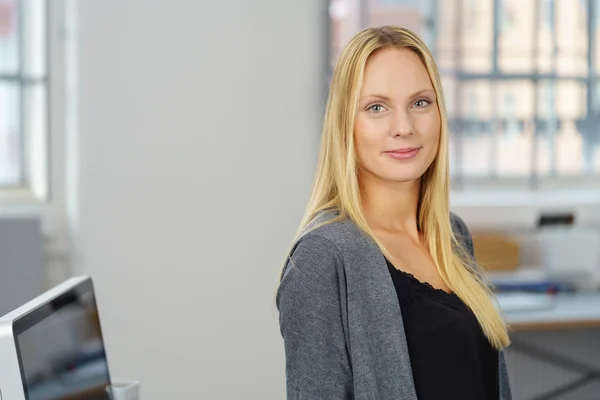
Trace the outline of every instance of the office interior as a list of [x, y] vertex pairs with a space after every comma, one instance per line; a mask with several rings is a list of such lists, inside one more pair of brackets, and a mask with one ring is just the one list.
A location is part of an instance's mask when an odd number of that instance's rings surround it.
[[514, 399], [600, 400], [600, 2], [596, 0], [234, 0], [215, 2], [185, 0], [155, 1], [0, 0], [0, 315], [74, 275], [89, 275], [94, 279], [102, 328], [112, 375], [141, 381], [143, 399], [285, 399], [285, 362], [274, 299], [280, 268], [308, 200], [318, 149], [321, 123], [331, 72], [343, 45], [361, 28], [389, 24], [406, 26], [417, 32], [430, 47], [441, 74], [449, 117], [452, 185], [451, 209], [467, 223], [473, 235], [477, 258], [496, 289], [498, 303], [510, 326], [512, 343], [506, 353]]

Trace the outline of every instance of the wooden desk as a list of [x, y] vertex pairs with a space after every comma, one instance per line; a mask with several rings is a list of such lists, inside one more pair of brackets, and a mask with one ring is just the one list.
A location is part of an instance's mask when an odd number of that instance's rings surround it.
[[563, 294], [555, 296], [552, 300], [552, 305], [545, 309], [510, 311], [502, 312], [512, 331], [554, 330], [561, 329], [575, 329], [591, 327], [600, 327], [600, 293], [584, 293], [580, 294]]

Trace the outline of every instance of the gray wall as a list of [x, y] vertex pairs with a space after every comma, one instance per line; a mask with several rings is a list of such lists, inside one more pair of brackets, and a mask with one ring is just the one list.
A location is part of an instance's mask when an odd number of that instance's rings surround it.
[[91, 274], [95, 281], [113, 376], [142, 380], [144, 400], [183, 399], [282, 399], [285, 385], [283, 350], [273, 301], [279, 268], [303, 211], [311, 183], [324, 100], [325, 32], [326, 2], [315, 0], [241, 0], [225, 1], [163, 0], [79, 1], [79, 97], [78, 112], [80, 165], [77, 195], [79, 199], [75, 243], [80, 256], [75, 272]]
[[46, 278], [45, 260], [43, 250], [44, 245], [41, 233], [41, 224], [38, 218], [28, 217], [18, 217], [4, 217], [0, 219], [0, 317], [29, 301], [43, 292], [46, 288]]

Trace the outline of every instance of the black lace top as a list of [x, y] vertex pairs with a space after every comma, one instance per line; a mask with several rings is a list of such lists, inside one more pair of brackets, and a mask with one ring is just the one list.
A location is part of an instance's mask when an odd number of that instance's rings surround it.
[[499, 400], [498, 373], [498, 353], [490, 344], [484, 335], [473, 313], [455, 294], [450, 294], [418, 280], [413, 275], [397, 270], [388, 260], [388, 267], [395, 286], [402, 314], [417, 395], [419, 400]]

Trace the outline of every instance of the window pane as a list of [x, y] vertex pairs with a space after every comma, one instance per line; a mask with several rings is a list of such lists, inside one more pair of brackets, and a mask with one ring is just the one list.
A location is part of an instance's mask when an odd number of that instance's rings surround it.
[[456, 53], [462, 49], [461, 44], [455, 38], [455, 32], [456, 26], [453, 22], [460, 14], [456, 2], [450, 2], [444, 6], [443, 12], [447, 17], [443, 18], [439, 18], [440, 8], [433, 14], [435, 21], [434, 25], [436, 28], [437, 34], [435, 38], [436, 48], [436, 61], [442, 75], [450, 75], [458, 67], [457, 63], [460, 59], [459, 55]]
[[18, 22], [16, 4], [16, 0], [0, 0], [0, 76], [5, 75], [12, 75], [16, 74], [19, 67], [19, 55], [18, 48], [19, 44], [17, 32], [18, 32]]
[[494, 148], [496, 153], [494, 157], [497, 163], [494, 169], [495, 175], [499, 177], [526, 177], [530, 175], [532, 168], [532, 156], [534, 139], [533, 110], [535, 85], [531, 81], [525, 80], [506, 80], [495, 83], [495, 109], [493, 113], [496, 117], [492, 117], [495, 121], [495, 143]]
[[491, 84], [487, 81], [480, 80], [463, 83], [460, 88], [461, 96], [461, 108], [459, 118], [463, 121], [460, 134], [461, 142], [460, 149], [457, 153], [458, 159], [455, 164], [459, 166], [462, 176], [469, 176], [476, 177], [489, 176], [493, 165], [492, 140], [492, 127], [490, 123], [491, 106]]
[[[589, 121], [586, 108], [586, 95], [587, 91], [584, 83], [572, 80], [559, 80], [557, 81], [544, 81], [539, 84], [539, 89], [538, 111], [540, 118], [538, 129], [538, 153], [537, 171], [540, 176], [551, 175], [581, 175], [591, 168], [593, 161], [593, 149], [595, 145], [587, 133]], [[587, 156], [583, 152], [586, 146], [591, 150]]]
[[48, 124], [46, 112], [47, 106], [47, 90], [45, 85], [42, 84], [28, 85], [23, 92], [24, 102], [24, 120], [22, 133], [24, 153], [24, 175], [28, 177], [30, 188], [37, 198], [45, 198], [48, 193], [48, 189], [47, 185], [48, 179]]
[[22, 161], [22, 152], [19, 119], [20, 112], [19, 89], [18, 85], [11, 83], [4, 83], [0, 82], [0, 186], [9, 186], [21, 184], [22, 173], [21, 169]]
[[[584, 150], [590, 149], [586, 154], [589, 158], [592, 164], [592, 172], [596, 173], [600, 173], [600, 81], [595, 81], [591, 86], [592, 93], [591, 104], [591, 108], [586, 115], [588, 118], [588, 122], [586, 126], [581, 126], [580, 129], [585, 134], [587, 141], [593, 144], [593, 148], [588, 144], [585, 145]], [[582, 124], [583, 120], [579, 122]]]
[[583, 175], [585, 162], [583, 155], [583, 141], [580, 133], [572, 120], [565, 120], [561, 123], [555, 139], [557, 152], [556, 159], [556, 165], [557, 173], [563, 175]]
[[21, 48], [23, 64], [22, 74], [28, 78], [42, 78], [46, 72], [46, 33], [47, 29], [46, 24], [46, 0], [21, 0], [19, 4], [23, 26], [27, 28], [22, 31], [22, 43]]
[[535, 17], [535, 1], [524, 2], [520, 0], [505, 0], [500, 3], [500, 13], [496, 16], [498, 27], [498, 68], [503, 72], [509, 72], [532, 73], [534, 70], [534, 44], [536, 40], [537, 32], [534, 25]]
[[448, 23], [444, 25], [450, 29], [439, 39], [447, 44], [443, 47], [450, 46], [455, 46], [455, 56], [458, 57], [457, 64], [462, 72], [470, 72], [485, 73], [489, 72], [492, 68], [493, 18], [493, 0], [468, 0], [456, 3], [463, 5], [461, 12], [456, 12], [450, 21], [450, 15], [446, 15], [442, 10], [440, 15], [441, 19], [448, 19]]
[[371, 2], [364, 0], [366, 4], [370, 5], [367, 10], [366, 26], [397, 25], [402, 26], [410, 29], [416, 32], [426, 41], [429, 47], [435, 45], [427, 40], [432, 37], [430, 30], [430, 14], [436, 11], [432, 6], [433, 2], [430, 0], [417, 1], [413, 0], [403, 0], [375, 1]]
[[555, 172], [556, 158], [556, 146], [555, 139], [558, 129], [558, 121], [556, 117], [555, 99], [556, 95], [556, 83], [553, 81], [540, 81], [537, 88], [538, 96], [537, 112], [538, 111], [537, 131], [536, 156], [536, 168], [537, 174], [541, 176], [548, 175]]
[[592, 21], [596, 24], [592, 26], [592, 38], [594, 41], [592, 48], [595, 50], [593, 56], [593, 60], [595, 68], [590, 72], [597, 74], [600, 72], [600, 28], [599, 24], [600, 20], [600, 0], [592, 0], [595, 11], [596, 16], [594, 21]]
[[578, 75], [587, 74], [588, 36], [586, 2], [577, 1], [579, 2], [566, 3], [562, 1], [554, 1], [556, 9], [555, 20], [555, 34], [556, 52], [556, 64], [557, 72], [563, 75]]
[[414, 0], [375, 0], [376, 5], [387, 6], [414, 6], [415, 3]]

